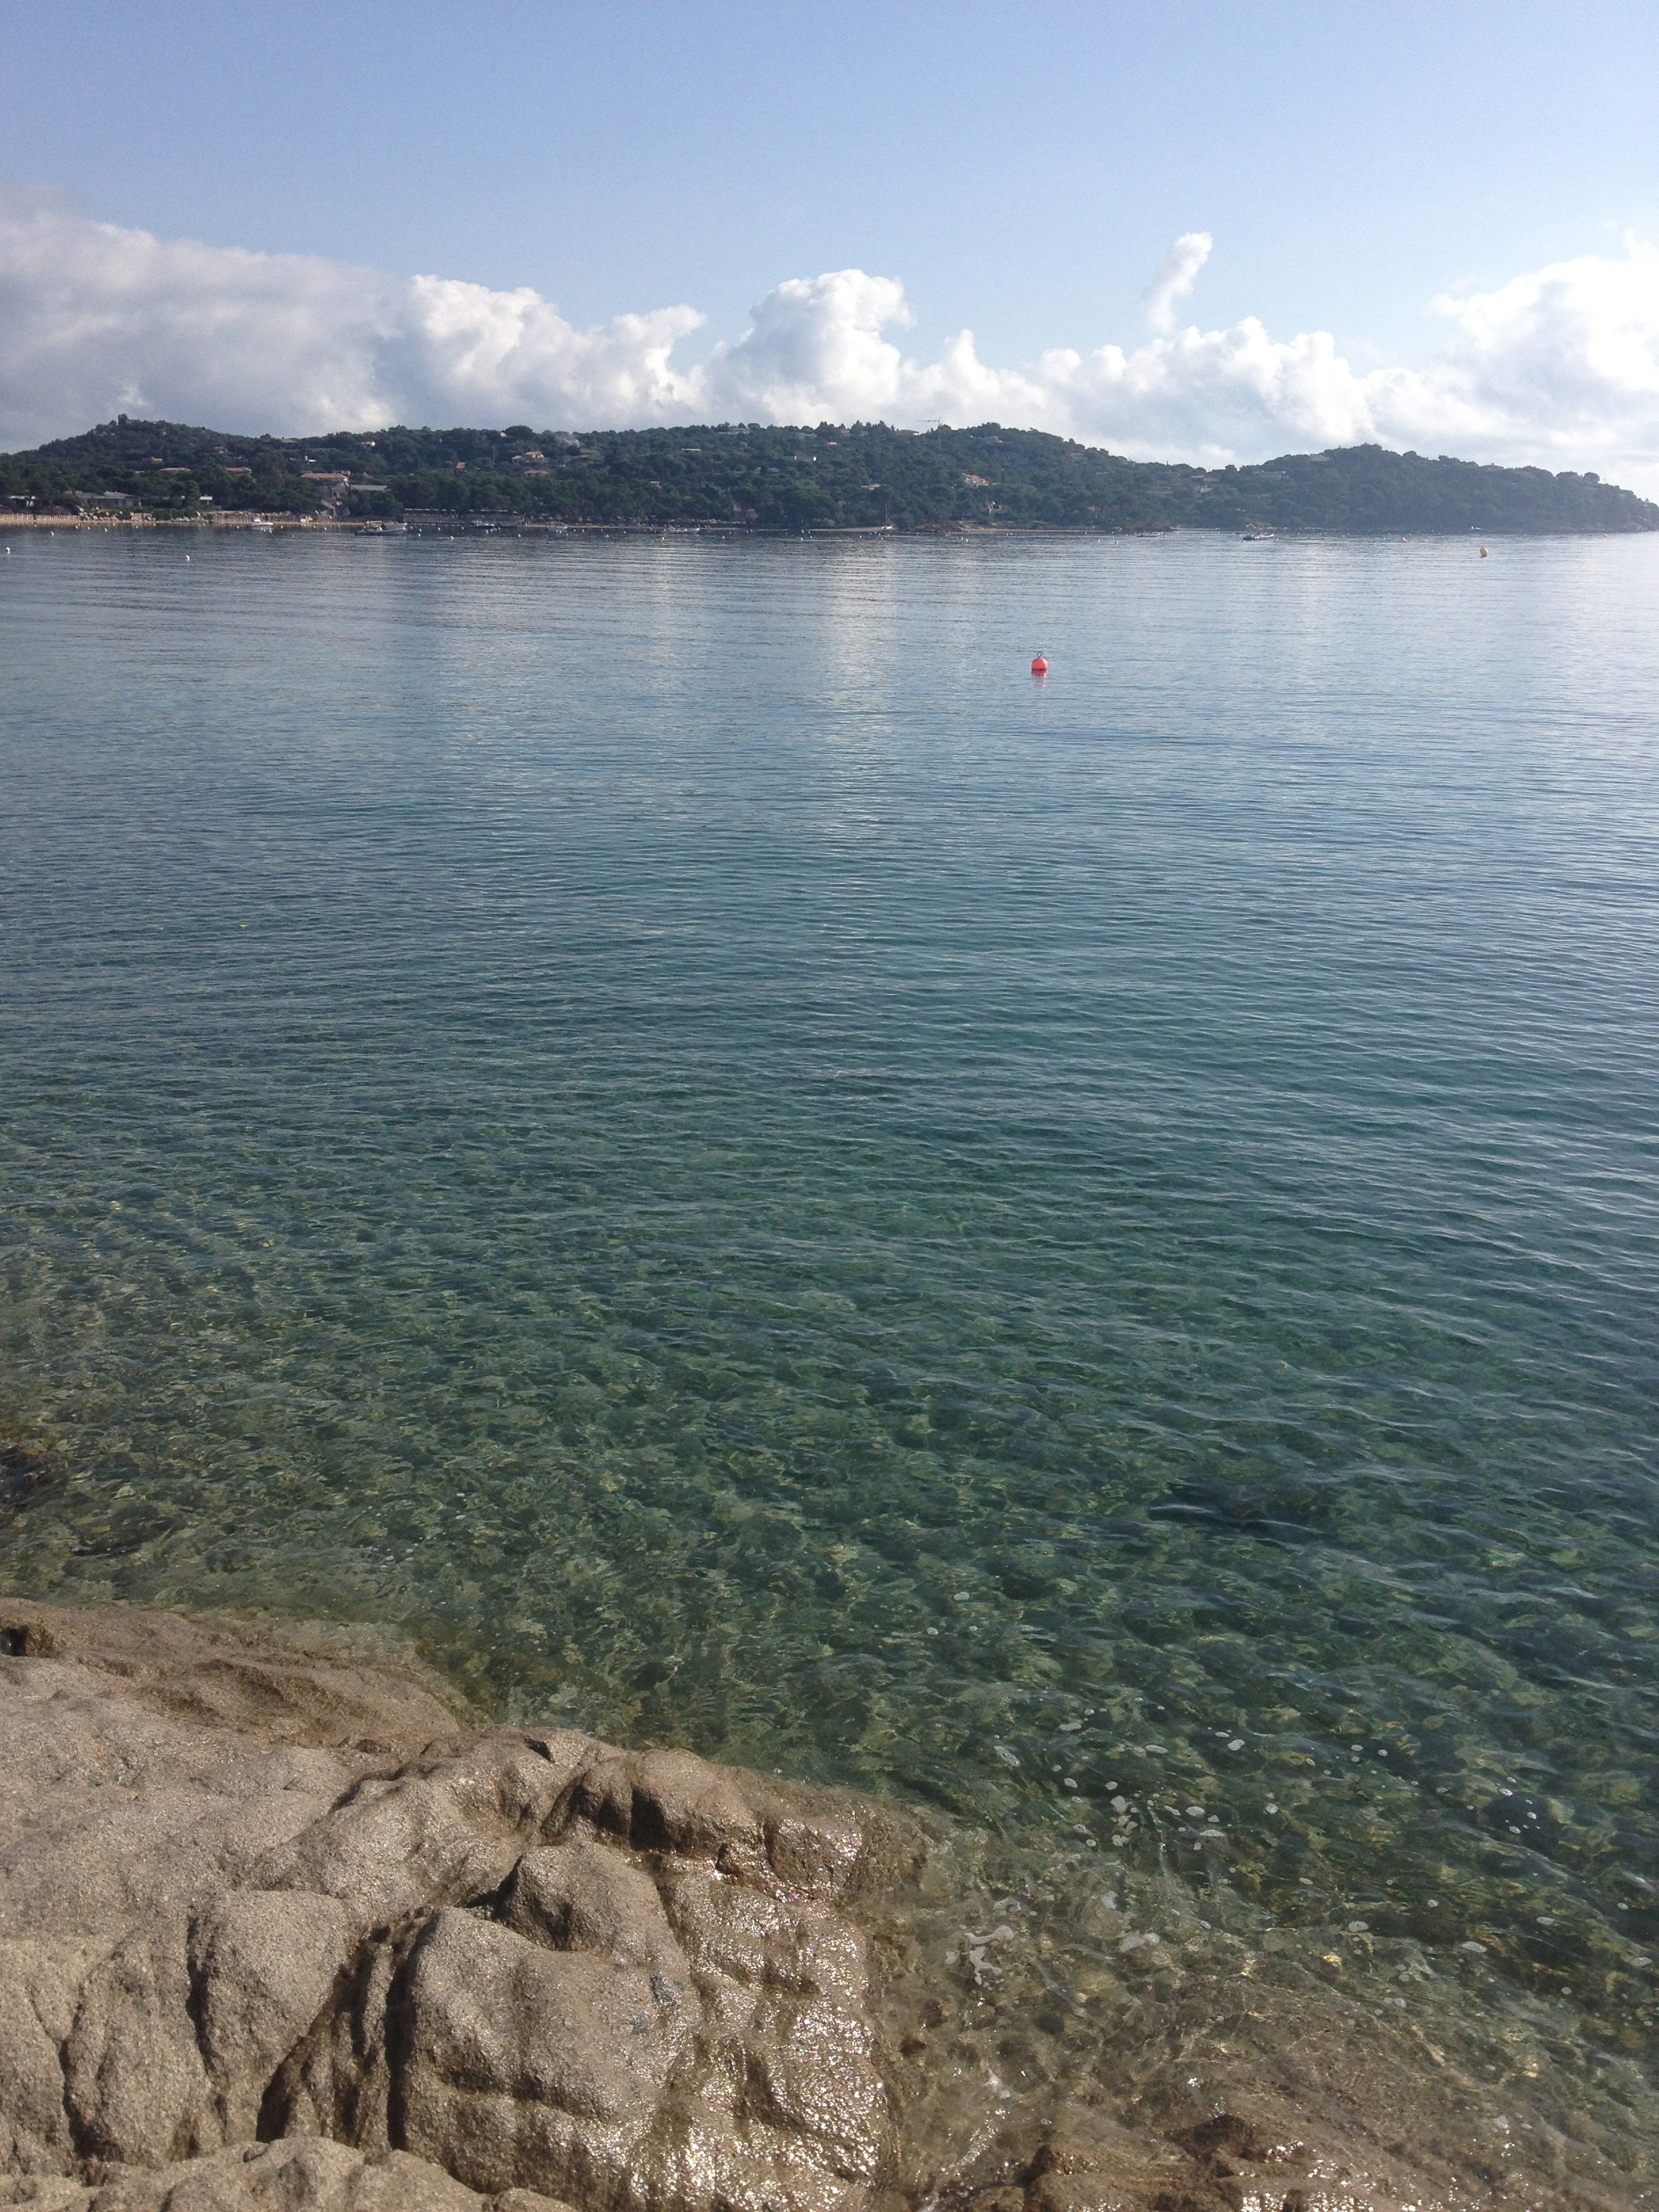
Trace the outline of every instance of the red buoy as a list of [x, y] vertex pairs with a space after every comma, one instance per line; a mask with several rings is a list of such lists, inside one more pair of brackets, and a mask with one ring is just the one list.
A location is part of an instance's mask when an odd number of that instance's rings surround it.
[[1039, 653], [1033, 660], [1030, 666], [1030, 672], [1036, 677], [1046, 676], [1048, 670], [1048, 664], [1044, 657]]

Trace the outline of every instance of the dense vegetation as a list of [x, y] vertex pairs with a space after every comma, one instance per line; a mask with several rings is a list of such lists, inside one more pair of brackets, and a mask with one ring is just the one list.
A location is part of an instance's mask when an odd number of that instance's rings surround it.
[[301, 438], [250, 437], [124, 416], [81, 435], [0, 459], [0, 499], [58, 513], [103, 502], [169, 518], [228, 507], [276, 513], [536, 518], [586, 523], [712, 523], [769, 529], [891, 526], [902, 529], [983, 526], [1133, 532], [1179, 526], [1378, 532], [1622, 532], [1659, 528], [1659, 507], [1588, 475], [1483, 465], [1364, 446], [1221, 470], [1136, 462], [1047, 434], [986, 425], [916, 434], [878, 424], [820, 424], [814, 429], [738, 425], [574, 434], [514, 426], [504, 431], [390, 428], [371, 435], [339, 432]]

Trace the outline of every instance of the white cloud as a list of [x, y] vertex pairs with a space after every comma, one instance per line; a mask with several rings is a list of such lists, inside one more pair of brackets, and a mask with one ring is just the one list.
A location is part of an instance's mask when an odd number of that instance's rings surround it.
[[1193, 232], [1178, 236], [1141, 300], [1148, 325], [1154, 332], [1165, 333], [1174, 329], [1176, 303], [1188, 295], [1212, 249], [1213, 237], [1207, 232]]
[[881, 333], [887, 325], [910, 321], [899, 283], [850, 270], [782, 283], [756, 307], [752, 328], [739, 343], [718, 346], [695, 379], [705, 408], [715, 407], [721, 419], [804, 422], [885, 416], [902, 405], [909, 365]]
[[94, 221], [49, 192], [0, 192], [0, 447], [17, 448], [126, 410], [247, 430], [375, 427], [392, 421], [586, 428], [704, 420], [1000, 421], [1051, 429], [1138, 456], [1224, 461], [1367, 440], [1481, 459], [1583, 468], [1659, 493], [1659, 250], [1632, 240], [1620, 256], [1589, 255], [1432, 303], [1443, 337], [1428, 366], [1356, 372], [1325, 331], [1275, 340], [1254, 317], [1222, 330], [1175, 326], [1176, 303], [1189, 292], [1211, 249], [1206, 233], [1180, 238], [1143, 300], [1151, 334], [1134, 349], [1057, 349], [1012, 369], [982, 362], [964, 331], [928, 362], [910, 358], [889, 334], [909, 320], [901, 284], [853, 269], [781, 283], [757, 305], [750, 331], [684, 368], [674, 354], [702, 319], [689, 306], [671, 306], [580, 331], [538, 294], [428, 276], [408, 278], [313, 257], [272, 255], [175, 241]]

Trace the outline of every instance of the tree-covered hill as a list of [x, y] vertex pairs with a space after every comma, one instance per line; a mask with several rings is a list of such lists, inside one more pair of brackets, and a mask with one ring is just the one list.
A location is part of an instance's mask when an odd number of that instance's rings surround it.
[[393, 428], [294, 438], [252, 437], [124, 416], [80, 435], [0, 459], [0, 499], [43, 513], [98, 505], [176, 517], [219, 508], [295, 514], [507, 515], [579, 522], [696, 523], [775, 529], [890, 526], [904, 530], [963, 525], [1123, 532], [1180, 527], [1381, 533], [1624, 532], [1659, 529], [1659, 507], [1589, 476], [1480, 465], [1359, 446], [1225, 470], [1136, 462], [1052, 434], [988, 425], [918, 434], [871, 423], [793, 428], [732, 425], [574, 434], [516, 425], [504, 431]]

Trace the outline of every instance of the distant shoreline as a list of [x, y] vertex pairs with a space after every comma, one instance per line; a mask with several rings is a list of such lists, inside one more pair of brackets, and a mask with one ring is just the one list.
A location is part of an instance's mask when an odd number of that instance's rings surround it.
[[696, 521], [566, 521], [530, 517], [423, 517], [397, 530], [376, 531], [361, 518], [225, 512], [203, 516], [0, 513], [0, 538], [11, 530], [47, 533], [115, 534], [162, 531], [223, 536], [283, 535], [309, 538], [434, 536], [476, 538], [489, 536], [662, 537], [812, 540], [1020, 539], [1091, 540], [1256, 537], [1261, 541], [1310, 542], [1319, 539], [1458, 542], [1479, 536], [1505, 539], [1602, 538], [1648, 533], [1585, 526], [1538, 529], [1499, 526], [1403, 530], [1289, 526], [1249, 534], [1223, 525], [1166, 524], [1134, 527], [1053, 524], [989, 526], [969, 521], [913, 526], [775, 526], [713, 520]]
[[948, 532], [1132, 534], [1196, 529], [1244, 535], [1317, 532], [1353, 536], [1604, 533], [1659, 531], [1659, 506], [1596, 477], [1352, 446], [1225, 467], [1139, 460], [1048, 434], [987, 424], [917, 433], [879, 422], [799, 427], [726, 424], [630, 431], [400, 428], [281, 438], [118, 416], [81, 434], [0, 458], [0, 504], [16, 514], [189, 522], [254, 514], [320, 525], [405, 521], [421, 528], [679, 529], [775, 534]]

